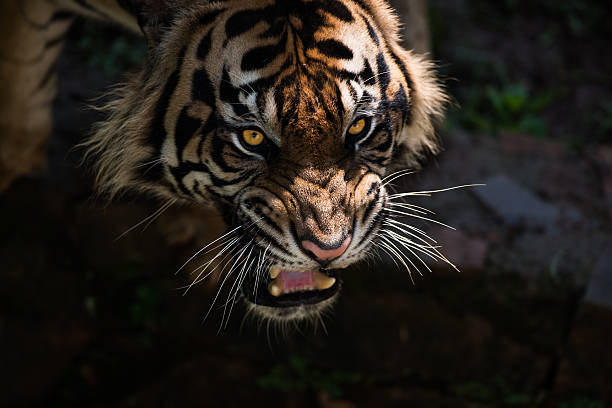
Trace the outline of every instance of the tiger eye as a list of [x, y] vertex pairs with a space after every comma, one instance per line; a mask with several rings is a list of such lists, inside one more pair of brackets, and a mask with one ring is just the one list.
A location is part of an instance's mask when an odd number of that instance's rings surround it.
[[245, 143], [250, 146], [257, 146], [261, 144], [264, 140], [264, 136], [263, 133], [257, 130], [251, 129], [247, 129], [242, 132], [242, 137]]
[[362, 132], [364, 129], [366, 125], [366, 121], [363, 117], [353, 123], [348, 129], [348, 133], [352, 135], [356, 135]]

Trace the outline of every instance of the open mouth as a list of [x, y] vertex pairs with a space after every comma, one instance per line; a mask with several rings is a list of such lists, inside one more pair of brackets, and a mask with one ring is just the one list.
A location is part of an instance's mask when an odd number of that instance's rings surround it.
[[340, 270], [331, 269], [327, 270], [320, 269], [299, 271], [295, 270], [288, 270], [275, 267], [270, 267], [267, 279], [261, 279], [257, 284], [255, 279], [251, 278], [242, 285], [242, 291], [248, 301], [257, 305], [281, 308], [286, 307], [293, 307], [303, 305], [313, 305], [333, 297], [340, 289], [341, 285]]

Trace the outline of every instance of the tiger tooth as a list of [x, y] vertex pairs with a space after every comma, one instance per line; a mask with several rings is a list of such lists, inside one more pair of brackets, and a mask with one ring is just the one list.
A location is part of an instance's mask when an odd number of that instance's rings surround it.
[[271, 295], [275, 297], [278, 297], [281, 293], [281, 287], [279, 282], [276, 282], [272, 281], [268, 286], [268, 290]]
[[324, 290], [329, 288], [335, 284], [336, 280], [334, 277], [330, 277], [320, 272], [317, 271], [313, 273], [313, 282], [316, 289], [320, 290]]
[[277, 267], [271, 267], [269, 271], [271, 279], [276, 279], [280, 273], [281, 269]]

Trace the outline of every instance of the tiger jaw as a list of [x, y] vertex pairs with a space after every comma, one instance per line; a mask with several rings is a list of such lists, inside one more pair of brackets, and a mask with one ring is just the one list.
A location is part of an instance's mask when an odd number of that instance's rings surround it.
[[324, 290], [331, 288], [336, 283], [336, 278], [325, 274], [317, 270], [298, 271], [288, 270], [282, 270], [278, 268], [270, 268], [270, 274], [271, 280], [267, 287], [269, 292], [272, 296], [277, 297], [286, 294], [303, 291]]
[[265, 306], [269, 308], [292, 308], [299, 307], [306, 308], [320, 303], [330, 299], [339, 292], [341, 285], [340, 273], [339, 269], [323, 270], [319, 269], [305, 270], [296, 270], [282, 269], [278, 267], [270, 267], [269, 272], [269, 277], [266, 282], [258, 285], [253, 280], [244, 284], [242, 289], [246, 299], [253, 307]]

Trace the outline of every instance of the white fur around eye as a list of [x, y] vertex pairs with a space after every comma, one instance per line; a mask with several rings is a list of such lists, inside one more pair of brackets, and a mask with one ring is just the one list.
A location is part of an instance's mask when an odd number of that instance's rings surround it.
[[239, 139], [239, 135], [233, 132], [232, 133], [232, 141], [237, 148], [242, 152], [248, 155], [253, 156], [259, 158], [257, 159], [265, 160], [265, 158], [259, 154], [252, 151], [247, 150]]
[[[354, 145], [356, 149], [372, 135], [373, 130], [377, 124], [374, 116], [360, 116], [367, 119], [366, 126], [367, 131], [357, 140], [355, 141]], [[353, 136], [349, 132], [350, 127], [354, 124], [356, 120], [358, 120], [359, 116], [357, 116], [347, 127], [345, 131], [345, 138]]]

